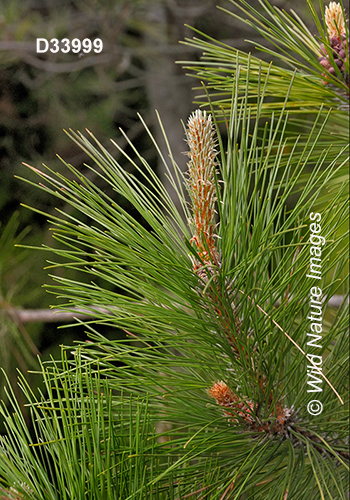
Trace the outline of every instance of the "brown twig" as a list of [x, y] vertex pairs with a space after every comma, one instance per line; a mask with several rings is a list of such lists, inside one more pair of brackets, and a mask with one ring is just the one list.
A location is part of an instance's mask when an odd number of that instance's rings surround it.
[[101, 313], [110, 313], [113, 308], [105, 308], [96, 306], [92, 306], [88, 309], [78, 308], [73, 311], [66, 311], [58, 309], [28, 309], [28, 310], [20, 308], [6, 308], [5, 311], [12, 320], [18, 324], [23, 324], [35, 322], [60, 323], [68, 323], [77, 319], [82, 320], [87, 320], [94, 316], [94, 312], [97, 315]]

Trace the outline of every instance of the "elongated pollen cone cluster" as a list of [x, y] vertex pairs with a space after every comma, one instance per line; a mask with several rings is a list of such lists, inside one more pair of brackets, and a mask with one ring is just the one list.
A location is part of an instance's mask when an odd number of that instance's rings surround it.
[[[345, 22], [342, 9], [339, 3], [334, 2], [330, 2], [329, 7], [326, 7], [325, 12], [325, 18], [331, 51], [331, 55], [323, 43], [320, 47], [321, 57], [318, 58], [320, 63], [330, 75], [336, 75], [337, 73], [334, 66], [337, 66], [345, 82], [349, 85], [349, 75], [346, 70], [346, 65], [349, 54], [349, 38], [347, 38], [346, 33]], [[325, 78], [327, 73], [322, 73]], [[329, 82], [325, 81], [326, 85]]]
[[[217, 154], [215, 138], [215, 132], [211, 115], [201, 110], [196, 110], [188, 119], [186, 136], [188, 145], [190, 150], [187, 154], [189, 155], [188, 169], [189, 181], [188, 181], [193, 217], [191, 221], [195, 230], [191, 242], [195, 244], [199, 256], [205, 264], [218, 264], [218, 254], [214, 240], [215, 220], [216, 187], [215, 184], [215, 158]], [[194, 267], [195, 270], [203, 265], [195, 262]]]

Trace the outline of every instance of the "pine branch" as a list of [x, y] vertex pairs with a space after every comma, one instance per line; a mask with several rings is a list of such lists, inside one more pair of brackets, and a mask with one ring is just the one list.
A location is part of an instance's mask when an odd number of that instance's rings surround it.
[[[243, 0], [239, 2], [259, 21], [258, 28], [276, 42], [284, 33], [283, 48], [295, 49], [296, 54], [284, 55], [287, 63], [313, 50], [313, 73], [307, 75], [304, 61], [294, 73], [260, 63], [249, 56], [225, 48], [202, 42], [214, 65], [206, 71], [212, 85], [206, 92], [223, 92], [211, 106], [211, 114], [198, 110], [190, 117], [187, 138], [189, 149], [189, 172], [186, 179], [176, 165], [169, 147], [170, 167], [146, 124], [146, 128], [180, 201], [176, 206], [148, 163], [124, 133], [128, 152], [117, 147], [127, 169], [91, 134], [68, 134], [94, 162], [88, 168], [110, 188], [97, 187], [89, 177], [63, 161], [70, 173], [66, 177], [45, 166], [45, 171], [30, 167], [40, 179], [40, 188], [73, 207], [74, 214], [62, 210], [50, 218], [59, 248], [51, 249], [56, 257], [49, 262], [52, 274], [58, 266], [71, 269], [82, 278], [70, 279], [63, 273], [53, 276], [55, 284], [48, 289], [65, 302], [59, 308], [75, 315], [90, 311], [95, 321], [85, 321], [90, 341], [63, 348], [62, 359], [41, 365], [46, 394], [35, 395], [21, 377], [20, 382], [31, 409], [34, 433], [29, 432], [15, 397], [9, 388], [11, 410], [1, 409], [10, 436], [1, 440], [0, 466], [5, 488], [25, 497], [28, 487], [39, 499], [52, 500], [65, 496], [68, 488], [73, 497], [95, 500], [103, 491], [131, 500], [145, 497], [160, 500], [204, 495], [213, 500], [248, 497], [267, 500], [325, 498], [347, 499], [347, 408], [335, 397], [332, 386], [344, 401], [348, 393], [347, 370], [348, 317], [345, 299], [337, 310], [328, 310], [322, 329], [322, 346], [317, 346], [326, 379], [333, 385], [322, 388], [323, 413], [315, 418], [306, 411], [311, 395], [307, 393], [306, 372], [316, 345], [305, 351], [305, 332], [310, 300], [310, 214], [318, 203], [322, 208], [322, 242], [317, 255], [322, 255], [322, 299], [347, 294], [347, 250], [339, 224], [348, 221], [348, 184], [342, 180], [335, 190], [331, 183], [342, 178], [347, 158], [348, 140], [343, 132], [348, 119], [340, 109], [330, 110], [335, 93], [321, 82], [318, 42], [308, 40], [304, 27], [265, 3], [268, 21]], [[117, 341], [106, 338], [98, 332], [99, 323], [124, 330], [129, 337]], [[138, 214], [136, 218], [106, 192], [113, 191], [124, 197]], [[217, 122], [224, 119], [227, 138], [221, 138]], [[162, 436], [155, 436], [153, 428], [163, 428]], [[336, 141], [326, 135], [335, 128]], [[217, 54], [227, 59], [221, 68]], [[189, 192], [190, 206], [186, 203], [185, 188]], [[324, 196], [330, 185], [333, 193]], [[290, 36], [299, 33], [301, 41]]]

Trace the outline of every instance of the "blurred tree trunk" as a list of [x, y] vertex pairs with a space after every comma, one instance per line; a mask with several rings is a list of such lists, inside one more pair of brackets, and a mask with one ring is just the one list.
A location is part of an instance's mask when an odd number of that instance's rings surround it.
[[[194, 60], [197, 55], [188, 48], [178, 43], [186, 37], [192, 38], [195, 34], [185, 24], [198, 28], [209, 35], [237, 48], [243, 48], [247, 46], [245, 39], [252, 36], [255, 41], [264, 42], [255, 30], [246, 25], [236, 23], [234, 19], [217, 9], [217, 0], [154, 0], [146, 5], [143, 34], [145, 78], [148, 103], [152, 115], [154, 110], [158, 111], [167, 134], [168, 139], [175, 161], [182, 170], [186, 170], [187, 157], [183, 154], [187, 149], [184, 139], [184, 132], [181, 121], [186, 122], [189, 115], [195, 108], [194, 100], [196, 93], [192, 90], [192, 86], [199, 86], [199, 81], [189, 78], [180, 64], [176, 64], [176, 60]], [[158, 168], [159, 176], [178, 207], [175, 193], [166, 176], [163, 165], [159, 163]], [[168, 159], [168, 151], [161, 132], [157, 126], [155, 132], [155, 137], [165, 159]], [[278, 2], [280, 8], [286, 7], [284, 0]], [[258, 0], [251, 0], [251, 4], [259, 5]], [[256, 49], [251, 45], [251, 51], [256, 54]], [[260, 53], [260, 57], [264, 57], [264, 53]], [[230, 10], [230, 5], [225, 6]]]
[[[191, 9], [191, 2], [187, 2], [187, 8], [182, 8], [183, 16], [175, 16], [167, 4], [161, 1], [157, 1], [149, 3], [146, 21], [150, 28], [144, 35], [144, 40], [146, 51], [145, 61], [146, 71], [146, 90], [150, 109], [158, 111], [165, 129], [173, 155], [175, 161], [183, 171], [186, 170], [187, 157], [182, 153], [187, 150], [184, 140], [184, 132], [181, 121], [186, 122], [189, 115], [193, 109], [194, 92], [192, 88], [194, 81], [185, 76], [185, 70], [175, 62], [184, 51], [178, 41], [184, 38], [184, 22], [189, 20], [185, 12]], [[163, 183], [178, 207], [174, 190], [166, 177], [163, 165], [159, 163], [159, 174]], [[156, 127], [155, 136], [164, 157], [167, 161], [169, 156], [165, 142], [159, 127]]]

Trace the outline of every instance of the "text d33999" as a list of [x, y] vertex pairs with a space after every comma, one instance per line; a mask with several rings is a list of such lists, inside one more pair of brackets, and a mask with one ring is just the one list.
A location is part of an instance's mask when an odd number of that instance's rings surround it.
[[66, 38], [59, 40], [56, 38], [52, 38], [50, 41], [45, 38], [36, 38], [36, 53], [44, 53], [48, 51], [55, 53], [61, 52], [64, 53], [70, 53], [68, 52], [78, 53], [82, 52], [84, 53], [88, 53], [92, 51], [96, 53], [101, 53], [103, 49], [103, 41], [99, 38], [94, 39], [93, 41], [87, 38], [83, 39], [82, 41], [77, 38], [70, 40]]

